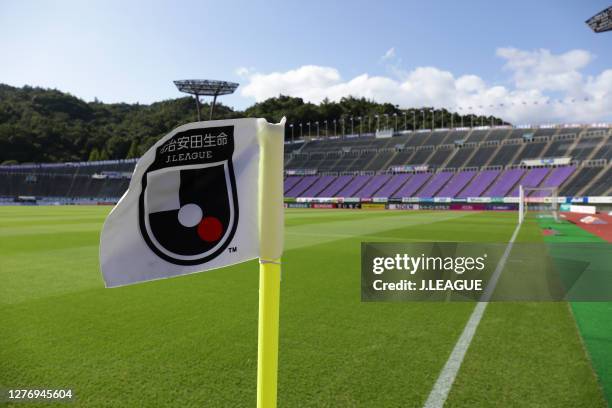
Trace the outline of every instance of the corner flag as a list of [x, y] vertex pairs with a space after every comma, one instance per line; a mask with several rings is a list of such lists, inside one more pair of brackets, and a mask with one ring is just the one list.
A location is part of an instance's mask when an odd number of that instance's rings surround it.
[[284, 119], [278, 124], [270, 124], [264, 119], [246, 119], [189, 123], [179, 127], [162, 138], [143, 155], [136, 165], [128, 190], [107, 217], [100, 237], [100, 264], [106, 287], [114, 287], [219, 268], [260, 257], [260, 272], [258, 372], [257, 407], [276, 407], [280, 274], [280, 259], [283, 247], [283, 177]]
[[239, 119], [191, 123], [179, 127], [161, 139], [143, 155], [136, 165], [128, 190], [108, 216], [101, 235], [100, 250], [101, 269], [107, 288], [219, 268], [256, 258], [275, 259], [280, 257], [282, 250], [282, 192], [284, 122], [278, 125], [269, 124], [263, 119]]

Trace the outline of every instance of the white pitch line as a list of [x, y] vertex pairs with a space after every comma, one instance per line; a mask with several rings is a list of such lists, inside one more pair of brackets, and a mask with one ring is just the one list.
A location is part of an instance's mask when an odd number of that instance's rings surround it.
[[463, 331], [446, 363], [436, 381], [424, 405], [424, 408], [441, 408], [445, 403], [462, 363], [486, 308], [512, 248], [520, 228], [520, 224], [518, 224], [482, 296], [480, 301], [476, 305]]

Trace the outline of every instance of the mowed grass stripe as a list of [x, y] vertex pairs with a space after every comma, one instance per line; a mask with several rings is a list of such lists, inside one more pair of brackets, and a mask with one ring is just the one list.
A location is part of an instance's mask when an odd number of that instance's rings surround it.
[[[42, 289], [23, 302], [0, 306], [0, 385], [73, 386], [77, 394], [76, 407], [169, 406], [251, 407], [255, 401], [258, 263], [250, 262], [219, 270], [109, 290], [99, 286], [84, 288], [66, 278], [60, 286], [71, 291], [50, 296]], [[287, 237], [287, 250], [283, 258], [279, 383], [279, 407], [421, 406], [471, 312], [473, 304], [412, 303], [398, 304], [360, 303], [359, 245], [365, 236], [381, 238], [507, 242], [516, 220], [514, 213], [435, 213], [404, 212], [328, 211], [329, 223], [345, 221], [325, 230], [318, 211], [287, 211], [288, 225], [294, 216], [314, 215], [310, 231], [305, 220], [296, 221], [297, 232], [322, 235], [350, 231], [354, 236], [294, 247], [290, 233]], [[39, 250], [15, 255], [47, 266], [38, 273], [56, 277], [65, 274], [67, 266], [48, 259], [51, 239], [37, 243]], [[96, 239], [107, 208], [40, 208], [50, 217], [72, 215], [80, 218], [82, 212], [98, 212], [100, 223], [96, 231], [89, 231], [90, 239]], [[91, 279], [99, 279], [96, 245], [87, 245], [80, 253], [80, 271]], [[376, 224], [386, 217], [394, 220], [381, 231]], [[520, 372], [527, 382], [532, 373], [526, 368]], [[26, 285], [41, 277], [31, 276], [21, 282]], [[32, 240], [37, 234], [11, 238]], [[496, 387], [485, 379], [479, 386]], [[58, 233], [66, 241], [60, 222]], [[513, 341], [499, 336], [495, 342]], [[37, 214], [30, 208], [26, 209], [27, 216]], [[462, 215], [444, 219], [448, 215]]]
[[[257, 263], [251, 262], [222, 270], [110, 290], [98, 288], [36, 299], [2, 308], [0, 315], [0, 384], [72, 385], [79, 396], [76, 406], [216, 406], [252, 406], [255, 398], [257, 298]], [[359, 299], [359, 235], [351, 239], [287, 251], [284, 260], [281, 318], [280, 403], [285, 406], [386, 406], [424, 400], [434, 367], [443, 364], [443, 351], [451, 346], [449, 340], [457, 336], [471, 309], [471, 305], [417, 304], [362, 304]], [[48, 274], [64, 273], [63, 268], [49, 262]], [[418, 235], [419, 225], [405, 227], [406, 233]]]
[[[41, 233], [37, 225], [22, 228], [18, 237], [2, 235], [0, 230], [0, 253], [3, 259], [0, 274], [4, 280], [4, 284], [0, 291], [0, 303], [11, 304], [34, 298], [78, 291], [100, 285], [101, 281], [97, 266], [99, 231], [104, 218], [109, 208], [98, 208], [98, 219], [96, 223], [87, 223], [76, 228], [66, 225], [62, 222], [53, 225], [54, 230]], [[410, 212], [409, 217], [396, 214], [392, 217], [385, 216], [383, 212], [373, 212], [369, 219], [361, 219], [364, 212], [352, 211], [346, 213], [341, 221], [329, 221], [324, 228], [305, 227], [301, 224], [286, 228], [286, 249], [299, 248], [363, 235], [361, 239], [378, 240], [407, 239], [406, 227], [400, 228], [396, 238], [392, 236], [398, 225], [413, 226], [459, 218], [457, 214], [437, 218], [432, 214], [423, 219]], [[48, 213], [47, 220], [54, 220], [52, 215], [59, 207], [42, 207], [43, 212]], [[51, 264], [63, 273], [45, 273]], [[346, 220], [346, 215], [351, 215], [359, 219], [358, 225], [354, 220]], [[348, 231], [353, 234], [334, 234], [329, 231]], [[391, 234], [381, 237], [369, 234], [376, 232]], [[294, 215], [289, 211], [287, 219], [291, 221]], [[72, 208], [76, 212], [83, 207]], [[354, 247], [359, 248], [360, 240]], [[421, 238], [414, 236], [412, 240]]]
[[[592, 367], [583, 347], [569, 305], [565, 302], [491, 302], [487, 308], [447, 400], [446, 406], [465, 406], [476, 407], [507, 406], [602, 407], [607, 406]], [[524, 243], [543, 241], [541, 230], [533, 220], [528, 218], [521, 228], [517, 241]]]
[[[577, 326], [592, 363], [609, 405], [612, 401], [612, 302], [572, 302], [571, 307]], [[556, 224], [541, 219], [537, 221], [541, 228], [552, 227], [560, 231], [560, 235], [551, 235], [544, 237], [544, 241], [552, 243], [565, 242], [583, 242], [606, 243], [603, 239], [585, 230], [574, 224], [567, 222]], [[590, 252], [586, 251], [579, 254], [573, 253], [572, 257], [588, 261]], [[601, 272], [606, 274], [609, 269], [609, 265], [602, 265]]]
[[99, 220], [94, 220], [90, 222], [73, 224], [71, 223], [62, 223], [42, 225], [32, 224], [28, 225], [8, 227], [4, 227], [0, 228], [0, 238], [10, 238], [19, 236], [38, 235], [46, 234], [51, 235], [55, 234], [59, 231], [66, 233], [73, 233], [87, 231], [95, 231], [99, 233], [100, 228], [100, 224]]
[[100, 274], [96, 273], [98, 268], [98, 261], [97, 256], [83, 256], [83, 254], [96, 254], [98, 250], [98, 245], [51, 249], [44, 251], [19, 252], [8, 256], [2, 254], [2, 266], [0, 270], [0, 278], [3, 282], [0, 286], [0, 304], [13, 304], [41, 298], [99, 287], [104, 284]]

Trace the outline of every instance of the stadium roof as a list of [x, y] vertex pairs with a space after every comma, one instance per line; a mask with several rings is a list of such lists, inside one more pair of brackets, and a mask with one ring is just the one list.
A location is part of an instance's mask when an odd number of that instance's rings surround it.
[[598, 13], [586, 21], [586, 24], [593, 29], [594, 32], [599, 33], [612, 30], [612, 5], [606, 9]]
[[212, 96], [213, 100], [210, 109], [209, 119], [212, 119], [217, 97], [223, 95], [232, 94], [239, 85], [238, 83], [216, 80], [210, 80], [193, 79], [189, 80], [177, 80], [173, 81], [179, 91], [190, 94], [195, 95], [198, 122], [201, 120], [199, 96]]
[[190, 80], [175, 80], [174, 83], [177, 87], [179, 91], [195, 95], [208, 96], [213, 96], [224, 95], [233, 93], [240, 84], [231, 82], [215, 80], [203, 80], [194, 79]]

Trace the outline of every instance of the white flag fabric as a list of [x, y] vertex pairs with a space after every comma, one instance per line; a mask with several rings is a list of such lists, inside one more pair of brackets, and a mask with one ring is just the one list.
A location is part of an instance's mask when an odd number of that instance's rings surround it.
[[[263, 119], [238, 119], [190, 123], [179, 127], [161, 139], [143, 155], [136, 165], [128, 190], [109, 214], [103, 228], [100, 240], [100, 264], [107, 288], [213, 269], [261, 257], [263, 251], [266, 258], [279, 258], [282, 251], [282, 188], [284, 121], [277, 125], [269, 124]], [[273, 235], [266, 239], [262, 232]], [[264, 155], [267, 163], [259, 163]]]

